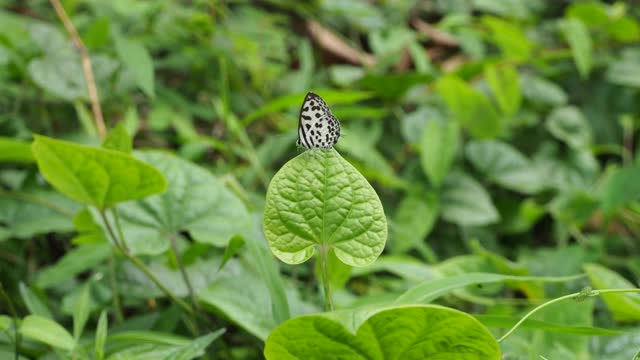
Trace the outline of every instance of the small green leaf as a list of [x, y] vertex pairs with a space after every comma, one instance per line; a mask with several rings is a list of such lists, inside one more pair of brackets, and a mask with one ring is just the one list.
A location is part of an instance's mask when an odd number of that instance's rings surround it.
[[440, 95], [444, 100], [449, 110], [462, 127], [466, 128], [475, 138], [494, 138], [502, 133], [502, 124], [497, 112], [487, 97], [482, 94], [470, 86], [462, 80], [454, 76], [445, 76], [436, 83], [436, 88]]
[[29, 315], [23, 319], [19, 332], [23, 335], [34, 340], [47, 344], [53, 347], [65, 350], [71, 350], [77, 345], [74, 339], [61, 325], [50, 319], [35, 315]]
[[580, 227], [586, 223], [597, 209], [599, 204], [596, 198], [589, 192], [575, 190], [577, 191], [571, 191], [561, 192], [550, 204], [550, 210], [555, 219], [569, 226]]
[[560, 28], [569, 45], [570, 45], [573, 57], [580, 74], [583, 78], [588, 75], [592, 67], [593, 45], [589, 32], [583, 22], [576, 18], [569, 18], [563, 20], [560, 24]]
[[123, 122], [120, 122], [115, 128], [111, 130], [102, 145], [103, 148], [121, 152], [127, 154], [131, 154], [132, 150], [132, 139], [127, 130]]
[[622, 50], [622, 57], [609, 64], [606, 74], [607, 79], [612, 83], [631, 87], [640, 88], [640, 74], [637, 70], [640, 66], [640, 49], [636, 48], [630, 48]]
[[543, 189], [545, 185], [544, 180], [541, 175], [527, 158], [509, 144], [497, 141], [474, 141], [467, 144], [465, 151], [467, 157], [477, 170], [494, 182], [504, 187], [512, 190], [529, 194], [534, 194]]
[[97, 326], [96, 330], [95, 341], [95, 352], [97, 360], [102, 360], [104, 357], [104, 347], [106, 342], [108, 329], [108, 319], [106, 310], [103, 310], [100, 315]]
[[494, 65], [486, 66], [484, 71], [486, 79], [492, 91], [498, 105], [503, 114], [508, 117], [514, 116], [520, 107], [522, 99], [521, 90], [519, 84], [519, 75], [515, 68], [511, 66], [504, 66], [498, 67]]
[[565, 105], [568, 101], [568, 96], [562, 87], [551, 81], [541, 77], [530, 74], [523, 74], [520, 78], [520, 85], [522, 92], [524, 98], [536, 104], [551, 106], [556, 106]]
[[8, 329], [11, 325], [12, 321], [12, 318], [8, 316], [4, 315], [0, 315], [0, 331], [4, 331]]
[[153, 61], [149, 53], [142, 43], [134, 40], [130, 40], [120, 37], [116, 37], [115, 41], [115, 45], [118, 56], [127, 69], [132, 72], [137, 85], [141, 89], [151, 98], [155, 98], [154, 83], [154, 70]]
[[394, 307], [370, 312], [354, 334], [337, 322], [329, 315], [320, 314], [299, 317], [290, 320], [274, 330], [266, 341], [264, 354], [267, 359], [276, 359], [281, 360], [338, 358], [346, 360], [383, 359], [442, 359], [497, 360], [501, 358], [499, 346], [489, 331], [474, 318], [466, 313], [438, 306], [426, 305], [420, 306]]
[[457, 123], [450, 121], [444, 121], [437, 119], [432, 119], [425, 124], [420, 145], [420, 158], [422, 167], [431, 182], [434, 186], [439, 187], [448, 174], [458, 149], [459, 143], [459, 127]]
[[497, 45], [503, 53], [504, 57], [524, 61], [529, 60], [533, 48], [533, 44], [527, 37], [523, 29], [515, 22], [491, 16], [486, 16], [482, 18], [482, 23], [489, 28], [491, 34], [488, 38]]
[[31, 289], [21, 282], [19, 285], [19, 290], [23, 301], [25, 305], [31, 314], [52, 319], [53, 317], [50, 311], [47, 306], [43, 303]]
[[31, 148], [29, 143], [13, 139], [12, 138], [0, 137], [0, 162], [30, 163], [34, 162], [35, 160], [32, 153]]
[[232, 237], [227, 246], [223, 255], [223, 259], [218, 267], [218, 271], [222, 269], [226, 264], [245, 244], [244, 239], [240, 236]]
[[44, 177], [60, 192], [82, 203], [96, 206], [100, 209], [106, 209], [120, 202], [141, 198], [156, 193], [163, 192], [166, 187], [166, 181], [160, 172], [154, 168], [130, 156], [114, 151], [84, 146], [36, 135], [32, 148], [40, 170]]
[[399, 205], [392, 224], [390, 244], [394, 253], [403, 253], [408, 251], [426, 241], [426, 237], [433, 228], [439, 212], [439, 203], [437, 194], [434, 193], [412, 192], [403, 199]]
[[[613, 315], [614, 319], [620, 322], [634, 322], [640, 319], [640, 295], [636, 293], [614, 293], [610, 294], [601, 294], [604, 301]], [[590, 281], [595, 289], [634, 289], [638, 287], [615, 272], [597, 264], [585, 264], [583, 267]]]
[[89, 315], [90, 309], [89, 305], [90, 297], [90, 289], [89, 284], [83, 285], [83, 287], [75, 305], [73, 315], [73, 336], [76, 341], [80, 339]]
[[601, 207], [604, 213], [609, 216], [616, 212], [619, 208], [630, 202], [640, 198], [640, 164], [633, 166], [615, 170], [609, 175], [601, 186], [600, 193]]
[[387, 237], [387, 226], [383, 208], [377, 195], [365, 178], [333, 149], [312, 149], [301, 154], [284, 165], [272, 179], [267, 192], [264, 216], [264, 232], [274, 254], [282, 261], [292, 264], [302, 263], [312, 257], [315, 246], [333, 248], [338, 258], [347, 264], [353, 266], [364, 266], [374, 261], [382, 251]]
[[111, 245], [108, 243], [97, 243], [95, 244], [88, 244], [79, 246], [68, 252], [55, 264], [40, 271], [36, 279], [37, 286], [41, 288], [46, 288], [57, 285], [72, 278], [76, 274], [92, 268], [99, 264], [111, 255]]
[[545, 126], [553, 136], [565, 142], [570, 146], [574, 148], [583, 148], [589, 146], [592, 140], [592, 133], [590, 125], [582, 113], [578, 108], [570, 106], [555, 109], [547, 118]]
[[498, 221], [500, 217], [487, 191], [475, 180], [466, 174], [459, 172], [454, 172], [449, 175], [444, 184], [440, 200], [442, 217], [448, 221], [461, 226], [479, 226], [494, 223]]

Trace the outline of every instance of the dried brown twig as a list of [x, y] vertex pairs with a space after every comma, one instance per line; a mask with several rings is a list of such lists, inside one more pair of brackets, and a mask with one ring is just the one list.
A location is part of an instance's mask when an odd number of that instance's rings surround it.
[[411, 19], [411, 24], [421, 33], [426, 35], [435, 43], [442, 45], [451, 47], [455, 47], [459, 46], [458, 40], [453, 36], [436, 28], [436, 27], [418, 18]]
[[88, 93], [90, 99], [95, 122], [100, 139], [104, 139], [106, 135], [106, 129], [99, 100], [97, 89], [91, 65], [89, 54], [83, 42], [74, 26], [66, 13], [59, 0], [50, 0], [50, 2], [54, 8], [58, 16], [62, 22], [65, 28], [70, 35], [74, 45], [80, 53], [81, 61], [84, 75], [86, 82]]
[[369, 66], [375, 65], [376, 61], [375, 57], [370, 54], [362, 52], [349, 46], [338, 36], [323, 26], [319, 22], [312, 20], [306, 22], [306, 27], [312, 37], [322, 48], [331, 53], [354, 64], [359, 64]]

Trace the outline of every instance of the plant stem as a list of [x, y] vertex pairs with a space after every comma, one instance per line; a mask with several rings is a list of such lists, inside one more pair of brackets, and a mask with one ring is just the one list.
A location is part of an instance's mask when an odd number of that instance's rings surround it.
[[327, 311], [333, 311], [334, 308], [330, 286], [328, 263], [329, 248], [325, 246], [321, 246], [320, 249], [320, 258], [319, 256], [321, 271], [321, 281], [323, 286], [323, 290], [325, 299], [325, 306]]
[[553, 304], [559, 302], [570, 299], [574, 299], [579, 300], [584, 297], [593, 297], [608, 293], [625, 293], [629, 292], [636, 293], [640, 293], [640, 289], [636, 288], [637, 289], [613, 289], [593, 290], [589, 290], [586, 294], [584, 290], [580, 292], [567, 295], [551, 300], [540, 305], [536, 307], [530, 311], [523, 317], [504, 335], [496, 341], [499, 343], [505, 340], [509, 336], [523, 323], [530, 317], [535, 313], [545, 307]]
[[88, 51], [73, 24], [69, 18], [59, 0], [50, 0], [50, 2], [54, 8], [57, 15], [62, 22], [65, 28], [70, 35], [75, 46], [80, 54], [83, 71], [89, 97], [91, 102], [94, 118], [100, 139], [103, 140], [106, 136], [106, 129], [102, 112], [94, 76]]
[[182, 276], [185, 283], [187, 287], [194, 309], [198, 309], [199, 307], [192, 285], [185, 268], [183, 263], [182, 258], [178, 251], [176, 234], [171, 234], [170, 239], [171, 249], [175, 257]]
[[7, 303], [13, 319], [14, 337], [15, 342], [14, 345], [14, 359], [17, 360], [19, 359], [19, 345], [21, 341], [21, 337], [18, 331], [18, 316], [14, 306], [11, 299], [5, 291], [3, 286], [0, 281], [0, 296], [4, 298]]
[[119, 294], [116, 278], [115, 254], [112, 250], [110, 258], [110, 280], [112, 292], [113, 300], [114, 312], [117, 323], [122, 323], [124, 320]]
[[[101, 217], [109, 234], [113, 239], [116, 246], [123, 254], [128, 259], [152, 281], [155, 285], [173, 301], [181, 307], [191, 315], [194, 315], [194, 309], [181, 299], [176, 296], [173, 292], [164, 286], [157, 278], [140, 259], [130, 253], [121, 246], [109, 221], [108, 220], [104, 211], [100, 210]], [[120, 239], [123, 244], [125, 239]]]

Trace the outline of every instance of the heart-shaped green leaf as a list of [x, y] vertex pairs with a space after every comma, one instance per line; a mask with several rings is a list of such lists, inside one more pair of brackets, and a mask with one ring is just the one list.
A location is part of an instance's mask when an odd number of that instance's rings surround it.
[[160, 172], [154, 168], [128, 155], [115, 151], [85, 146], [36, 135], [31, 147], [41, 173], [52, 186], [62, 193], [84, 204], [92, 205], [102, 209], [109, 208], [117, 203], [140, 198], [164, 191], [166, 187], [166, 181]]
[[296, 264], [306, 261], [313, 255], [315, 246], [334, 249], [336, 256], [345, 263], [352, 266], [363, 266], [372, 263], [383, 250], [387, 236], [387, 225], [385, 215], [379, 199], [373, 188], [362, 175], [333, 149], [312, 149], [301, 154], [284, 165], [274, 177], [267, 192], [264, 219], [264, 232], [274, 254], [285, 263]]
[[319, 314], [294, 318], [286, 322], [272, 332], [266, 343], [265, 354], [266, 359], [341, 359], [345, 360], [374, 359], [394, 359], [413, 360], [434, 359], [497, 360], [501, 357], [499, 347], [495, 339], [481, 323], [468, 314], [455, 310], [433, 305], [394, 307], [375, 312], [353, 334], [339, 323], [332, 320], [330, 314]]

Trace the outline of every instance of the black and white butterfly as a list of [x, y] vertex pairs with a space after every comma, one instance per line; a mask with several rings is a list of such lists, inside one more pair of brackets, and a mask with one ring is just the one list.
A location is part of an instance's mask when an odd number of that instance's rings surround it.
[[331, 112], [328, 106], [320, 96], [310, 91], [305, 98], [300, 111], [298, 129], [298, 139], [296, 143], [299, 146], [307, 149], [318, 148], [330, 148], [336, 144], [340, 135], [340, 125], [338, 120]]

